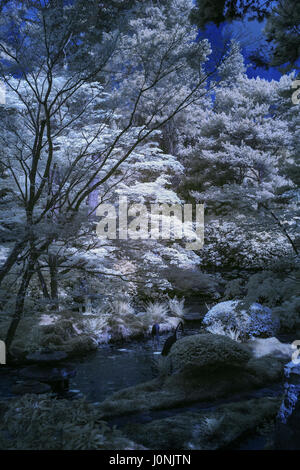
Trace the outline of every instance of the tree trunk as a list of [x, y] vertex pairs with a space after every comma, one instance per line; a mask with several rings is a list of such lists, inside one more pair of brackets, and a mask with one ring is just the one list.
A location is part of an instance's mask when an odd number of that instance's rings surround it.
[[52, 240], [47, 240], [38, 251], [35, 247], [32, 247], [31, 253], [29, 257], [28, 263], [25, 269], [19, 289], [17, 294], [14, 314], [7, 332], [5, 343], [6, 343], [7, 357], [9, 362], [11, 357], [10, 350], [11, 345], [16, 333], [19, 324], [23, 314], [24, 308], [25, 299], [28, 287], [34, 272], [35, 265], [38, 259], [40, 253], [48, 247]]
[[55, 255], [49, 255], [48, 262], [49, 262], [50, 278], [50, 286], [52, 305], [52, 310], [57, 310], [58, 308], [58, 293], [57, 272], [57, 256]]
[[28, 264], [23, 275], [22, 279], [17, 295], [15, 307], [15, 312], [10, 324], [9, 328], [7, 332], [5, 343], [6, 343], [6, 348], [9, 359], [10, 356], [10, 349], [11, 345], [16, 333], [19, 324], [23, 314], [24, 309], [24, 305], [27, 289], [29, 285], [32, 276], [34, 272], [34, 261], [31, 259]]
[[15, 263], [19, 255], [22, 251], [26, 244], [28, 240], [27, 238], [16, 244], [15, 245], [12, 251], [8, 257], [4, 264], [0, 269], [0, 286], [4, 278], [8, 273], [12, 267]]

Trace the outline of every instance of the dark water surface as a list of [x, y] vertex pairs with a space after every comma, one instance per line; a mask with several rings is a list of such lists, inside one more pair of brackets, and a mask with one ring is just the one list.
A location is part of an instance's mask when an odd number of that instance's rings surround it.
[[[160, 355], [156, 353], [162, 350], [165, 339], [173, 333], [169, 332], [160, 336], [160, 344], [158, 350], [155, 349], [151, 338], [146, 338], [139, 340], [103, 346], [98, 351], [72, 363], [77, 370], [77, 374], [70, 384], [71, 388], [77, 389], [86, 396], [88, 400], [97, 401], [102, 401], [116, 391], [153, 379], [157, 374], [155, 363]], [[199, 322], [189, 322], [185, 327], [184, 335], [198, 334], [199, 330]]]
[[[155, 363], [163, 346], [164, 341], [171, 333], [169, 332], [160, 336], [160, 344], [157, 352], [154, 348], [153, 342], [151, 337], [126, 342], [124, 341], [119, 344], [110, 344], [101, 346], [98, 350], [68, 362], [71, 365], [77, 370], [76, 376], [70, 380], [70, 390], [75, 389], [80, 391], [89, 401], [98, 402], [103, 400], [118, 390], [150, 380], [157, 375]], [[13, 396], [11, 389], [12, 385], [18, 380], [18, 368], [9, 368], [5, 366], [0, 366], [0, 398], [7, 398]], [[199, 322], [189, 322], [185, 328], [185, 335], [197, 334], [199, 331]], [[181, 333], [177, 336], [180, 337]]]

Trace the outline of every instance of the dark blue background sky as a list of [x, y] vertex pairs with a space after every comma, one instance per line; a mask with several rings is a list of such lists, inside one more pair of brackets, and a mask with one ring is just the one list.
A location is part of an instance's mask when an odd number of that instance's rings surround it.
[[236, 38], [241, 44], [242, 52], [245, 58], [245, 62], [248, 67], [247, 74], [250, 78], [255, 78], [258, 76], [270, 80], [274, 79], [277, 80], [281, 78], [281, 73], [276, 68], [272, 67], [267, 70], [261, 67], [257, 67], [251, 66], [251, 62], [248, 56], [262, 45], [267, 49], [268, 45], [264, 39], [263, 29], [264, 27], [264, 22], [260, 23], [257, 21], [249, 21], [246, 19], [243, 21], [236, 21], [231, 24], [223, 24], [218, 27], [212, 24], [207, 27], [206, 30], [201, 32], [199, 36], [209, 38], [214, 50], [221, 48], [225, 38], [232, 37]]

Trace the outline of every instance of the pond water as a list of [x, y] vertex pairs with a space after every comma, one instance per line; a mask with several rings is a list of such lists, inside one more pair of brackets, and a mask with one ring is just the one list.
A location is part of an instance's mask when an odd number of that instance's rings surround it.
[[[67, 363], [71, 365], [77, 370], [76, 376], [70, 380], [70, 390], [75, 389], [80, 391], [89, 401], [96, 402], [102, 401], [113, 393], [119, 390], [151, 379], [155, 377], [157, 373], [155, 363], [166, 339], [172, 332], [160, 335], [160, 344], [157, 351], [153, 348], [153, 342], [151, 337], [143, 338], [139, 340], [103, 345], [97, 351], [87, 354], [81, 358], [77, 358]], [[0, 368], [0, 398], [12, 397], [11, 388], [18, 378], [18, 368], [11, 369], [5, 366]], [[198, 334], [199, 330], [199, 322], [189, 322], [185, 327], [184, 335]], [[181, 333], [177, 335], [180, 337]]]
[[[156, 350], [150, 337], [144, 339], [116, 344], [106, 345], [102, 347], [97, 351], [79, 360], [71, 362], [77, 370], [77, 376], [70, 382], [71, 389], [76, 388], [91, 401], [101, 401], [108, 397], [113, 393], [121, 389], [135, 385], [152, 379], [157, 375], [156, 362], [165, 340], [171, 334], [170, 332], [160, 336], [160, 343], [158, 349]], [[189, 322], [185, 327], [184, 335], [198, 334], [199, 330], [199, 322]], [[181, 333], [177, 335], [180, 337]]]

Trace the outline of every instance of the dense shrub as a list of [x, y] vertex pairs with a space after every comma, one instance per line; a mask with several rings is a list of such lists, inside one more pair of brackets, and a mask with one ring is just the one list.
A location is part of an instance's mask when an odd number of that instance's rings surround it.
[[[224, 334], [231, 337], [234, 339], [240, 338], [242, 340], [246, 340], [252, 337], [269, 337], [274, 336], [278, 328], [278, 321], [273, 317], [271, 309], [258, 303], [254, 303], [248, 306], [247, 304], [239, 300], [227, 301], [219, 303], [207, 312], [203, 320], [204, 327], [210, 332]], [[233, 337], [235, 331], [237, 338]]]

